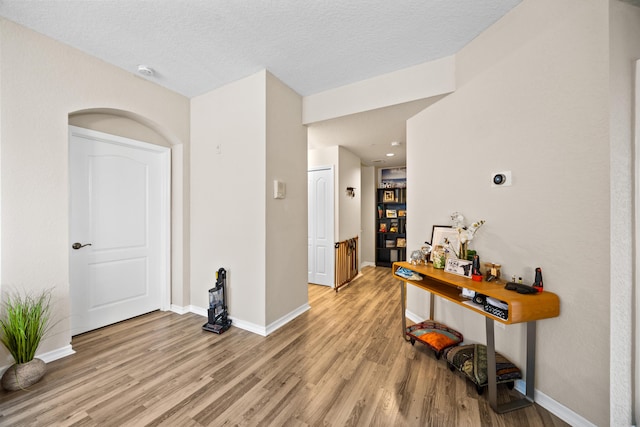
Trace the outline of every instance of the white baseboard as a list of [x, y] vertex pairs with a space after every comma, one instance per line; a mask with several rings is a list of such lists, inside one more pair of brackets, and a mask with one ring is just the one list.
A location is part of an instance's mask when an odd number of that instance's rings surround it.
[[66, 346], [46, 353], [40, 354], [35, 355], [46, 363], [48, 363], [53, 361], [59, 359], [75, 354], [75, 352], [70, 344]]
[[[595, 425], [573, 411], [536, 389], [534, 391], [534, 399], [536, 403], [572, 426], [577, 427], [596, 427]], [[406, 318], [416, 323], [423, 321], [423, 317], [416, 314], [408, 310], [405, 310], [405, 314]], [[523, 395], [526, 395], [526, 382], [522, 380], [516, 380], [514, 388]]]
[[267, 326], [266, 331], [266, 335], [270, 334], [302, 314], [307, 311], [311, 308], [309, 304], [306, 303], [301, 306]]
[[[536, 389], [534, 391], [534, 399], [536, 403], [561, 419], [573, 427], [596, 427], [596, 425], [550, 397]], [[522, 380], [516, 380], [514, 388], [519, 392], [524, 395], [526, 394], [526, 382]]]
[[[36, 354], [35, 357], [40, 359], [47, 363], [75, 354], [75, 351], [73, 350], [71, 344], [45, 353]], [[12, 365], [7, 365], [9, 366], [4, 366], [0, 367], [0, 372], [3, 372]]]
[[[311, 308], [308, 304], [304, 304], [295, 310], [282, 317], [269, 325], [265, 326], [260, 325], [249, 322], [230, 316], [229, 317], [232, 321], [232, 326], [263, 336], [267, 336], [297, 317]], [[208, 317], [207, 310], [203, 308], [191, 305], [187, 307], [172, 307], [172, 311], [173, 311], [179, 314], [185, 314], [187, 311], [204, 317]]]
[[170, 307], [170, 311], [174, 312], [181, 315], [188, 313], [190, 310], [186, 307], [178, 306], [174, 304], [171, 304]]
[[373, 262], [362, 262], [360, 265], [360, 270], [361, 270], [365, 267], [372, 266], [370, 267], [374, 267], [377, 265]]

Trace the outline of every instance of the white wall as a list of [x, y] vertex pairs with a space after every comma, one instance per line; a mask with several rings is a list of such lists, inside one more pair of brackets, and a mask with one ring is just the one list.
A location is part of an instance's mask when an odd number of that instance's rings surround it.
[[[287, 315], [308, 308], [307, 261], [307, 211], [308, 207], [307, 192], [307, 129], [301, 124], [302, 108], [302, 100], [300, 96], [268, 72], [266, 88], [267, 97], [266, 115], [267, 119], [266, 174], [265, 184], [266, 192], [266, 297], [266, 325], [270, 325]], [[286, 185], [286, 197], [282, 199], [273, 199], [273, 180], [283, 181]]]
[[375, 221], [376, 215], [376, 196], [377, 180], [375, 167], [370, 166], [362, 166], [361, 171], [361, 196], [361, 242], [360, 246], [361, 252], [360, 265], [375, 265], [375, 247], [376, 225]]
[[[633, 218], [634, 202], [634, 186], [636, 204], [638, 199], [638, 185], [633, 180], [634, 154], [638, 158], [638, 148], [633, 142], [634, 105], [633, 100], [635, 61], [640, 59], [640, 8], [615, 0], [610, 2], [610, 78], [611, 186], [611, 308], [610, 393], [611, 410], [610, 426], [638, 424], [640, 409], [640, 383], [637, 363], [634, 370], [632, 360], [638, 340], [634, 333], [633, 319], [637, 309], [634, 305], [634, 292], [637, 282], [634, 278], [633, 266], [637, 265], [640, 254], [634, 246], [634, 234], [629, 232], [639, 220]], [[636, 418], [632, 417], [634, 392]], [[635, 245], [639, 241], [636, 225]], [[633, 258], [634, 248], [637, 254]], [[636, 357], [640, 354], [636, 348]], [[633, 385], [635, 372], [635, 390]]]
[[[450, 212], [461, 211], [470, 222], [480, 218], [487, 221], [472, 243], [483, 261], [501, 262], [503, 276], [519, 275], [531, 284], [535, 267], [542, 267], [545, 289], [559, 294], [562, 314], [557, 318], [538, 321], [536, 389], [597, 425], [609, 424], [609, 310], [609, 213], [608, 66], [608, 4], [594, 0], [526, 0], [463, 49], [457, 56], [457, 90], [408, 121], [407, 151], [408, 163], [408, 210], [416, 220], [408, 230], [408, 247], [416, 247], [430, 238], [432, 224], [447, 224]], [[476, 315], [440, 299], [436, 305], [436, 318], [464, 332], [466, 341], [485, 342], [484, 325]], [[496, 332], [497, 348], [524, 369], [524, 325], [512, 325]], [[490, 188], [490, 172], [512, 170], [513, 187]], [[425, 316], [425, 294], [412, 288], [409, 297], [409, 311]]]
[[227, 270], [228, 297], [229, 313], [232, 318], [259, 329], [265, 325], [266, 260], [265, 256], [266, 240], [266, 188], [265, 184], [266, 168], [266, 95], [265, 86], [266, 72], [262, 71], [246, 78], [195, 98], [191, 102], [191, 304], [202, 309], [208, 308], [208, 292], [215, 280], [215, 272], [221, 267]]
[[[3, 290], [15, 288], [33, 291], [49, 287], [54, 289], [56, 327], [40, 346], [39, 355], [68, 347], [71, 339], [69, 320], [69, 247], [68, 116], [73, 112], [98, 108], [106, 108], [141, 117], [157, 126], [153, 128], [173, 143], [189, 143], [189, 103], [186, 98], [4, 19], [0, 19], [0, 116], [2, 120], [0, 135], [1, 162], [0, 166], [2, 254], [0, 282]], [[0, 366], [11, 364], [11, 359], [2, 348], [0, 355]]]
[[344, 147], [339, 147], [339, 156], [336, 200], [339, 207], [339, 218], [338, 241], [349, 239], [360, 235], [361, 227], [361, 200], [362, 192], [357, 190], [353, 198], [346, 195], [346, 187], [354, 187], [358, 190], [362, 188], [360, 179], [361, 169], [360, 159]]

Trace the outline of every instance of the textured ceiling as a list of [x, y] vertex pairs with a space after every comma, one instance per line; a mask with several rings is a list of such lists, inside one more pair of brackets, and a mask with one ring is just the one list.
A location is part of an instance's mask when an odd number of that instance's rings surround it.
[[[0, 0], [0, 15], [6, 18], [133, 73], [141, 63], [155, 69], [155, 76], [145, 78], [188, 97], [195, 97], [266, 68], [300, 95], [312, 94], [454, 54], [523, 0], [159, 0]], [[362, 158], [364, 164], [387, 166], [405, 164], [405, 120], [431, 101], [424, 101], [350, 116], [311, 125], [309, 133], [310, 147], [343, 145]], [[403, 145], [390, 150], [390, 141], [402, 141]], [[396, 151], [394, 158], [385, 158], [385, 152]]]
[[0, 15], [134, 73], [138, 64], [148, 64], [158, 73], [154, 79], [159, 84], [189, 97], [197, 96], [266, 68], [301, 95], [307, 95], [453, 54], [522, 0], [306, 0], [152, 0], [0, 0]]

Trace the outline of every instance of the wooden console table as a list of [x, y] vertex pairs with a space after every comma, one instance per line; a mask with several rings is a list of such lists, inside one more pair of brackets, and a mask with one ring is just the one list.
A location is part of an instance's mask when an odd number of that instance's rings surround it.
[[[402, 305], [402, 334], [406, 341], [406, 287], [408, 283], [431, 293], [429, 319], [433, 321], [434, 307], [434, 296], [438, 296], [484, 316], [486, 320], [486, 330], [488, 373], [488, 396], [490, 404], [494, 411], [502, 413], [528, 406], [534, 402], [536, 329], [536, 321], [559, 316], [560, 305], [558, 295], [547, 291], [535, 294], [522, 294], [504, 289], [505, 282], [476, 282], [468, 278], [445, 272], [430, 265], [412, 265], [408, 262], [395, 262], [392, 267], [393, 276], [400, 280]], [[497, 396], [494, 321], [506, 324], [526, 323], [526, 393], [525, 398], [498, 405]], [[484, 311], [482, 307], [473, 304], [461, 296], [461, 288], [466, 288], [493, 298], [506, 302], [508, 306], [508, 318], [505, 320]], [[422, 275], [423, 279], [419, 281], [410, 280], [394, 274], [401, 266]]]

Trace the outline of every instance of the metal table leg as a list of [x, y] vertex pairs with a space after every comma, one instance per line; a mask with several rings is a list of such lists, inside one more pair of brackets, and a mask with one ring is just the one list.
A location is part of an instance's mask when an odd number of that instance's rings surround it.
[[489, 402], [493, 410], [498, 413], [503, 413], [529, 406], [534, 403], [535, 359], [536, 333], [536, 321], [531, 321], [527, 323], [527, 344], [526, 397], [498, 405], [497, 401], [496, 366], [494, 328], [494, 320], [486, 315], [487, 359]]
[[402, 280], [399, 280], [401, 291], [401, 308], [402, 330], [402, 336], [406, 341], [410, 341], [410, 339], [406, 333], [406, 282]]

